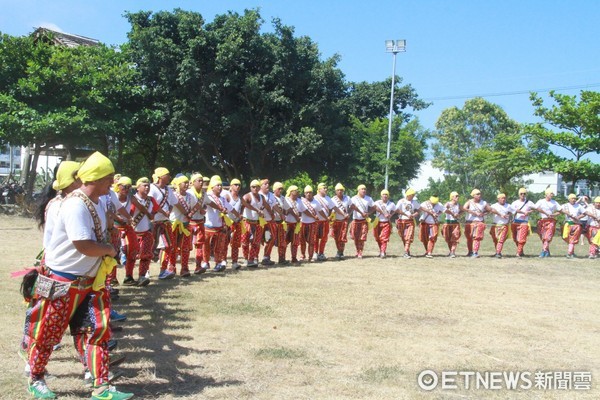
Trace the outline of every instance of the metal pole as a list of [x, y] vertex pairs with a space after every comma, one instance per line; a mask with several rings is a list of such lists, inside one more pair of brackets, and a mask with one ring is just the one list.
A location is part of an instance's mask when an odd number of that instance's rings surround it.
[[388, 137], [386, 158], [385, 173], [385, 189], [388, 189], [389, 175], [388, 171], [389, 169], [389, 164], [391, 144], [392, 133], [391, 132], [392, 128], [393, 108], [394, 97], [395, 81], [396, 58], [397, 52], [393, 51], [393, 68], [391, 89], [390, 104], [389, 118], [388, 129]]

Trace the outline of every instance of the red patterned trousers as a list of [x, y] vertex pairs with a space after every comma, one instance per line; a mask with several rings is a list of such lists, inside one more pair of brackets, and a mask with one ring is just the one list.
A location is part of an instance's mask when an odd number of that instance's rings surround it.
[[314, 252], [314, 246], [316, 234], [316, 229], [317, 227], [315, 222], [311, 223], [307, 223], [301, 222], [300, 241], [300, 248], [303, 259], [307, 259], [306, 256], [306, 251], [308, 247], [308, 260], [312, 259]]
[[246, 231], [242, 238], [242, 248], [244, 256], [247, 260], [258, 260], [258, 256], [259, 254], [263, 236], [263, 229], [257, 221], [244, 220]]
[[147, 231], [145, 232], [138, 232], [137, 234], [139, 253], [139, 277], [145, 276], [149, 269], [153, 254], [153, 249], [154, 239], [151, 231]]
[[118, 226], [117, 228], [120, 234], [120, 246], [122, 250], [125, 254], [126, 258], [125, 270], [126, 276], [132, 276], [135, 265], [136, 260], [139, 249], [138, 241], [136, 233], [132, 226], [128, 225]]
[[[54, 274], [49, 274], [52, 279], [64, 282], [72, 282], [67, 295], [53, 300], [45, 298], [40, 298], [26, 311], [25, 333], [30, 339], [30, 347], [28, 357], [28, 362], [31, 368], [31, 380], [43, 379], [46, 367], [53, 350], [53, 346], [60, 343], [72, 317], [78, 312], [84, 313], [88, 322], [85, 349], [85, 363], [94, 378], [94, 386], [108, 385], [109, 359], [107, 342], [111, 334], [108, 323], [110, 311], [110, 298], [106, 288], [102, 289], [91, 296], [94, 278], [80, 279], [73, 281]], [[78, 310], [83, 303], [87, 309]]]
[[481, 242], [484, 237], [485, 227], [485, 223], [481, 221], [473, 221], [465, 223], [465, 235], [467, 243], [467, 248], [469, 253], [478, 253], [480, 246]]
[[380, 221], [373, 229], [373, 234], [376, 241], [379, 247], [380, 253], [386, 253], [391, 234], [391, 225], [389, 221], [382, 222]]
[[568, 228], [568, 236], [566, 237], [563, 236], [563, 240], [568, 243], [568, 254], [574, 254], [575, 245], [579, 242], [581, 234], [582, 226], [579, 224], [567, 224]]
[[345, 244], [347, 243], [347, 239], [348, 225], [347, 220], [335, 220], [330, 230], [330, 234], [334, 239], [338, 252], [343, 253], [345, 248]]
[[421, 222], [420, 225], [420, 231], [419, 233], [420, 237], [420, 241], [422, 242], [427, 253], [432, 254], [434, 249], [435, 244], [437, 240], [439, 232], [439, 228], [438, 224], [432, 224]]
[[509, 229], [509, 225], [492, 225], [490, 229], [490, 234], [492, 238], [495, 248], [496, 254], [502, 254], [503, 246], [508, 236]]
[[517, 255], [522, 255], [524, 252], [524, 247], [527, 241], [529, 233], [529, 225], [526, 221], [525, 223], [521, 222], [514, 222], [511, 224], [511, 228], [513, 239], [517, 248]]
[[181, 269], [180, 273], [183, 275], [189, 273], [189, 258], [190, 252], [192, 248], [192, 236], [191, 232], [187, 235], [183, 232], [178, 229], [176, 232], [173, 232], [173, 243], [169, 257], [169, 271], [176, 272], [176, 265], [177, 257], [180, 256], [181, 265]]
[[285, 238], [285, 233], [283, 229], [282, 221], [270, 221], [268, 224], [268, 228], [271, 234], [270, 240], [265, 243], [264, 254], [265, 257], [270, 257], [273, 247], [277, 245], [278, 253], [278, 260], [281, 261], [285, 260], [286, 243]]
[[404, 220], [399, 218], [396, 222], [397, 231], [403, 243], [405, 252], [410, 254], [410, 246], [414, 239], [415, 229], [415, 224], [414, 219], [408, 219]]
[[445, 223], [442, 228], [442, 234], [448, 246], [450, 252], [453, 253], [455, 252], [461, 236], [461, 231], [459, 223]]
[[233, 263], [237, 263], [239, 259], [239, 251], [241, 246], [242, 230], [242, 222], [234, 222], [231, 226], [231, 238], [230, 242], [231, 250], [231, 258]]
[[291, 245], [291, 253], [292, 261], [295, 262], [297, 261], [297, 256], [298, 248], [300, 241], [300, 235], [295, 233], [296, 226], [300, 222], [295, 223], [287, 222], [287, 229], [285, 237], [286, 245]]
[[553, 238], [556, 226], [556, 220], [551, 218], [543, 219], [538, 220], [537, 224], [537, 228], [538, 234], [542, 243], [542, 251], [549, 251], [549, 246]]
[[227, 238], [226, 231], [225, 227], [213, 228], [205, 227], [205, 237], [206, 239], [204, 245], [204, 260], [210, 260], [211, 248], [213, 251], [215, 261], [215, 265], [217, 265], [226, 259], [227, 247]]
[[202, 261], [204, 261], [203, 256], [204, 251], [205, 233], [204, 220], [190, 220], [189, 228], [192, 233], [193, 240], [193, 244], [195, 248], [195, 258], [196, 268], [201, 266]]
[[167, 220], [163, 221], [155, 221], [153, 224], [153, 233], [155, 250], [154, 255], [159, 255], [160, 269], [162, 272], [168, 268], [169, 256], [172, 251], [173, 243], [175, 242], [174, 233], [172, 230], [170, 221]]
[[329, 225], [329, 219], [324, 221], [317, 221], [315, 224], [317, 225], [316, 229], [316, 233], [314, 247], [314, 251], [318, 254], [324, 254], [327, 241], [328, 241]]
[[364, 220], [353, 220], [350, 225], [350, 234], [355, 243], [355, 245], [358, 255], [361, 255], [364, 248], [364, 243], [366, 242], [368, 231], [368, 225], [367, 221], [363, 219]]
[[597, 254], [598, 250], [598, 246], [592, 242], [594, 237], [598, 232], [600, 228], [595, 226], [588, 226], [588, 228], [586, 234], [589, 244], [589, 256], [594, 256]]

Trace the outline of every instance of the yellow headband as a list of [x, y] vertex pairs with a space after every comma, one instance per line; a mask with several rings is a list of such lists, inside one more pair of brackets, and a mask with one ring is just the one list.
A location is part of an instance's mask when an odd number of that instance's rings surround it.
[[408, 188], [405, 192], [405, 196], [408, 196], [416, 194], [416, 191], [412, 188]]
[[254, 179], [254, 180], [251, 181], [250, 186], [250, 187], [257, 186], [261, 186], [261, 184], [259, 180]]
[[518, 194], [527, 194], [527, 190], [524, 188], [520, 188], [518, 192]]
[[286, 194], [286, 196], [289, 196], [290, 195], [292, 191], [297, 191], [300, 189], [295, 185], [290, 185], [292, 186], [288, 187]]
[[336, 192], [338, 190], [340, 190], [345, 191], [345, 187], [340, 183], [337, 183], [335, 187]]
[[366, 186], [364, 184], [360, 184], [359, 186], [358, 184], [357, 191], [358, 191], [362, 189], [366, 189]]
[[163, 176], [167, 175], [170, 173], [168, 169], [163, 167], [160, 167], [156, 168], [153, 175], [152, 174], [153, 182], [157, 183], [159, 178]]
[[141, 177], [143, 178], [139, 178], [136, 182], [136, 187], [140, 186], [142, 184], [149, 184], [150, 182], [148, 178], [146, 177]]
[[99, 152], [96, 152], [89, 156], [78, 171], [78, 176], [82, 183], [92, 182], [101, 179], [114, 173], [115, 171], [113, 164], [108, 158]]
[[275, 182], [273, 186], [273, 190], [278, 190], [279, 188], [283, 189], [284, 187], [282, 183], [280, 182]]
[[593, 202], [596, 203], [600, 203], [600, 196], [596, 196], [598, 197], [595, 197]]
[[473, 196], [480, 194], [482, 193], [477, 189], [473, 189], [470, 195]]
[[304, 192], [304, 193], [313, 192], [313, 188], [309, 185], [307, 185], [306, 187], [305, 185]]
[[318, 189], [327, 188], [327, 185], [324, 183], [319, 183], [317, 187]]
[[551, 194], [553, 195], [554, 193], [552, 189], [551, 188], [547, 188], [545, 191], [545, 195], [549, 195]]
[[454, 196], [459, 196], [458, 192], [454, 191], [450, 193], [449, 198], [451, 201]]
[[213, 175], [210, 179], [208, 190], [212, 190], [213, 187], [218, 185], [221, 184], [222, 184], [222, 180], [220, 176], [217, 175]]
[[62, 190], [66, 188], [72, 184], [76, 180], [75, 175], [82, 163], [71, 161], [64, 161], [61, 162], [57, 171], [56, 178], [53, 182], [52, 186], [54, 190]]
[[195, 173], [191, 176], [190, 180], [191, 182], [195, 182], [197, 180], [203, 181], [203, 176], [199, 173]]
[[382, 195], [380, 196], [387, 195], [389, 196], [389, 191], [387, 189], [383, 189], [380, 194]]
[[439, 200], [440, 199], [436, 196], [431, 196], [429, 200], [430, 200], [431, 204], [435, 205], [438, 204]]
[[504, 198], [506, 198], [506, 195], [504, 193], [500, 193], [497, 195], [497, 199]]
[[577, 199], [577, 195], [576, 195], [573, 193], [569, 194], [568, 197], [569, 201], [571, 199]]
[[241, 185], [241, 181], [239, 179], [235, 178], [231, 181], [231, 185], [235, 185], [236, 184]]

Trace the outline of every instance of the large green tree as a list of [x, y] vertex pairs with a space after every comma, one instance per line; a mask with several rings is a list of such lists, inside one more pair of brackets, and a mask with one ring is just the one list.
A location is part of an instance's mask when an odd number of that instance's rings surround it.
[[488, 192], [511, 191], [518, 178], [537, 169], [536, 158], [540, 151], [538, 142], [531, 142], [526, 140], [518, 123], [509, 118], [502, 108], [481, 98], [474, 98], [465, 102], [463, 108], [452, 107], [443, 111], [436, 123], [433, 165], [457, 176], [460, 184], [459, 192], [468, 193], [475, 187]]
[[537, 93], [532, 93], [530, 98], [535, 108], [535, 115], [541, 117], [543, 122], [526, 126], [526, 132], [533, 138], [549, 145], [556, 146], [566, 151], [570, 156], [564, 156], [549, 151], [545, 153], [540, 165], [541, 169], [550, 170], [561, 174], [566, 182], [570, 183], [569, 190], [573, 190], [575, 183], [579, 180], [586, 180], [592, 184], [600, 182], [600, 164], [592, 161], [587, 155], [597, 155], [600, 151], [600, 93], [591, 91], [581, 91], [579, 97], [560, 94], [553, 91], [549, 95], [555, 103], [549, 108], [545, 106], [542, 98]]

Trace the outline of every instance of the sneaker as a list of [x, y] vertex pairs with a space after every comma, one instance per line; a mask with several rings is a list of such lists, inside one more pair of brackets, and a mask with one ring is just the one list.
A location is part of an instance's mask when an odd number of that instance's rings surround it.
[[591, 259], [595, 259], [598, 257], [595, 255], [589, 255], [588, 258]]
[[158, 279], [161, 280], [165, 280], [172, 279], [175, 275], [175, 273], [171, 271], [167, 270], [163, 270], [159, 275]]
[[338, 251], [336, 254], [335, 258], [338, 260], [341, 260], [342, 256], [342, 254]]
[[128, 286], [134, 286], [138, 285], [138, 282], [131, 276], [127, 276], [123, 282], [123, 285]]
[[477, 252], [473, 252], [471, 256], [471, 258], [479, 258], [479, 256]]
[[109, 326], [112, 332], [119, 332], [123, 331], [123, 327], [121, 326], [115, 325], [109, 322]]
[[135, 395], [132, 393], [119, 392], [114, 386], [108, 386], [104, 391], [99, 394], [93, 394], [90, 400], [126, 400], [131, 398]]
[[403, 258], [410, 259], [411, 257], [411, 255], [407, 252], [405, 252], [403, 256]]
[[56, 394], [49, 389], [46, 384], [44, 380], [37, 380], [32, 382], [28, 386], [28, 391], [33, 398], [40, 399], [56, 399]]
[[127, 316], [123, 314], [120, 314], [114, 310], [111, 310], [110, 313], [110, 320], [114, 322], [123, 321], [127, 320]]
[[453, 252], [451, 252], [449, 256], [451, 258], [456, 258], [456, 254]]
[[494, 257], [499, 259], [503, 257], [502, 256], [501, 253], [496, 253]]
[[318, 255], [319, 254], [315, 253], [312, 258], [312, 261], [318, 261], [319, 259]]
[[261, 261], [261, 265], [266, 266], [274, 265], [274, 262], [269, 259], [271, 258], [266, 257]]
[[257, 260], [249, 260], [247, 266], [249, 268], [256, 268], [258, 267], [258, 263]]
[[300, 261], [296, 258], [292, 258], [291, 262], [293, 263], [291, 264], [300, 264]]
[[327, 257], [322, 253], [318, 255], [317, 259], [320, 261], [326, 261], [327, 259]]
[[63, 344], [61, 343], [59, 343], [53, 346], [53, 351], [58, 351], [62, 349], [63, 348]]
[[426, 253], [425, 257], [428, 258], [433, 258], [432, 254], [430, 253]]
[[224, 271], [226, 267], [221, 264], [219, 264], [215, 266], [213, 270], [215, 272], [220, 272]]
[[241, 266], [239, 263], [235, 262], [232, 265], [232, 269], [234, 270], [238, 270], [242, 267]]
[[277, 264], [282, 265], [288, 265], [291, 263], [287, 260], [284, 259], [277, 262], [279, 263]]
[[363, 256], [362, 252], [358, 252], [357, 254], [357, 258], [360, 259], [364, 258], [363, 257]]
[[197, 275], [202, 274], [206, 272], [206, 268], [200, 267], [196, 267], [194, 271], [194, 274]]
[[379, 258], [384, 259], [386, 257], [385, 253], [382, 252], [379, 254]]
[[472, 257], [474, 253], [472, 252], [468, 252], [466, 256], [467, 257]]
[[150, 281], [150, 279], [144, 276], [142, 277], [140, 277], [138, 282], [138, 286], [142, 287], [147, 286], [149, 285]]
[[191, 272], [190, 274], [189, 270], [184, 270], [186, 271], [181, 271], [181, 275], [179, 276], [184, 277], [189, 277], [191, 276]]

